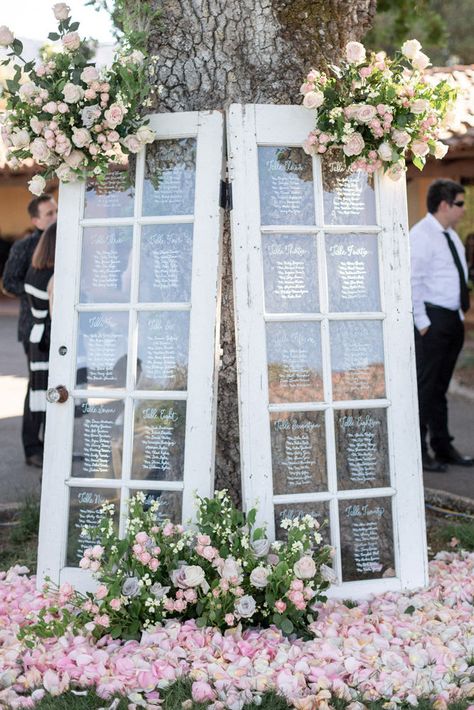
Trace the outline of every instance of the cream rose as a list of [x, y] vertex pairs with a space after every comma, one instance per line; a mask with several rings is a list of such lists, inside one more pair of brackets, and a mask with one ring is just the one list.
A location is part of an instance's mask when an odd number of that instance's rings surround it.
[[47, 145], [45, 140], [42, 138], [35, 138], [32, 142], [30, 146], [30, 151], [32, 155], [33, 159], [39, 162], [44, 162], [49, 159], [50, 155], [50, 151]]
[[75, 128], [74, 126], [73, 131], [72, 142], [76, 147], [81, 148], [87, 146], [92, 140], [90, 132], [85, 128]]
[[422, 46], [418, 40], [412, 39], [413, 40], [408, 40], [403, 44], [401, 48], [402, 54], [406, 57], [411, 60], [416, 54], [420, 52]]
[[422, 52], [418, 52], [412, 60], [412, 65], [416, 70], [422, 71], [427, 68], [430, 63], [430, 60], [428, 56]]
[[81, 79], [84, 83], [89, 84], [98, 79], [99, 75], [97, 70], [93, 65], [85, 67], [80, 76]]
[[423, 157], [429, 153], [429, 147], [427, 143], [421, 140], [416, 140], [411, 143], [410, 148], [412, 152], [415, 156]]
[[65, 158], [65, 162], [72, 168], [75, 169], [79, 168], [84, 161], [85, 157], [84, 152], [77, 150], [72, 150], [69, 155]]
[[57, 103], [54, 101], [48, 101], [43, 107], [43, 111], [52, 115], [56, 114], [57, 112]]
[[446, 154], [448, 150], [448, 146], [440, 141], [436, 141], [435, 144], [434, 153], [434, 157], [437, 159], [442, 159]]
[[34, 82], [28, 81], [21, 85], [19, 91], [19, 95], [22, 100], [29, 101], [35, 96], [38, 91], [38, 88]]
[[379, 147], [377, 152], [382, 161], [386, 162], [391, 161], [393, 151], [392, 147], [388, 142], [384, 141]]
[[235, 603], [234, 608], [235, 613], [238, 617], [243, 618], [250, 618], [254, 613], [256, 609], [256, 601], [252, 596], [248, 595], [244, 595]]
[[312, 156], [317, 154], [317, 148], [318, 148], [317, 144], [312, 143], [307, 139], [305, 139], [302, 144], [303, 149], [306, 154]]
[[428, 100], [424, 99], [417, 99], [411, 103], [410, 108], [411, 112], [418, 115], [424, 113], [429, 110], [430, 106]]
[[84, 94], [84, 90], [79, 86], [70, 82], [65, 84], [62, 92], [64, 97], [64, 101], [69, 104], [75, 104], [83, 98]]
[[122, 122], [125, 114], [123, 107], [116, 103], [113, 103], [104, 113], [104, 117], [108, 124], [110, 128], [114, 128]]
[[237, 563], [235, 559], [231, 557], [227, 557], [224, 561], [223, 565], [219, 571], [222, 578], [229, 580], [235, 580], [239, 585], [243, 578], [242, 569], [241, 565]]
[[0, 46], [8, 47], [12, 44], [15, 38], [12, 32], [7, 26], [3, 25], [4, 26], [0, 26]]
[[142, 149], [142, 144], [139, 140], [135, 134], [130, 134], [122, 141], [123, 145], [132, 153], [137, 153]]
[[143, 125], [138, 128], [136, 132], [137, 137], [142, 144], [148, 144], [154, 141], [156, 137], [156, 133], [152, 130], [146, 125]]
[[178, 587], [183, 589], [192, 588], [203, 585], [205, 582], [205, 574], [203, 569], [197, 565], [183, 565], [172, 572], [171, 577], [173, 584]]
[[267, 555], [270, 549], [270, 541], [266, 538], [259, 538], [261, 539], [251, 541], [251, 548], [257, 558], [263, 557]]
[[255, 588], [262, 589], [266, 587], [268, 583], [269, 570], [264, 567], [257, 567], [252, 570], [250, 577], [250, 582]]
[[23, 129], [11, 134], [11, 142], [15, 148], [23, 148], [29, 145], [30, 141], [30, 137], [28, 131], [24, 129]]
[[377, 112], [375, 107], [371, 105], [367, 104], [363, 104], [358, 106], [354, 112], [354, 117], [358, 122], [363, 123], [368, 123], [376, 117]]
[[354, 64], [358, 65], [365, 61], [366, 55], [366, 51], [364, 47], [360, 42], [352, 41], [346, 44], [345, 53], [346, 59], [350, 64]]
[[400, 148], [406, 147], [410, 141], [410, 135], [405, 131], [397, 129], [392, 130], [392, 138], [396, 146]]
[[40, 175], [35, 175], [28, 183], [28, 185], [30, 192], [37, 196], [39, 196], [43, 193], [46, 186], [46, 182], [44, 178]]
[[303, 106], [309, 109], [314, 109], [320, 107], [324, 101], [324, 94], [320, 91], [311, 91], [305, 94], [303, 102]]
[[314, 577], [316, 573], [316, 566], [314, 560], [309, 556], [303, 556], [293, 565], [293, 570], [297, 578], [302, 579], [310, 579]]
[[62, 37], [62, 41], [64, 48], [68, 51], [74, 51], [78, 49], [80, 45], [81, 40], [77, 32], [69, 32]]
[[365, 143], [361, 134], [357, 132], [353, 132], [355, 133], [350, 134], [345, 143], [343, 147], [343, 153], [347, 156], [359, 155], [365, 147]]
[[53, 12], [55, 17], [57, 21], [63, 21], [67, 19], [70, 15], [70, 7], [64, 2], [54, 4], [53, 8]]
[[62, 163], [55, 171], [57, 176], [60, 181], [65, 182], [74, 181], [76, 178], [75, 174], [67, 163]]
[[40, 121], [35, 117], [34, 117], [30, 119], [30, 126], [34, 133], [38, 135], [40, 135], [44, 127], [44, 122]]

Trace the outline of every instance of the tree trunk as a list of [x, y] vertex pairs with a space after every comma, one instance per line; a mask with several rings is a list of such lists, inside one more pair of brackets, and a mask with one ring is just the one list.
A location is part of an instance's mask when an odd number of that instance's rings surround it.
[[[153, 0], [156, 8], [161, 10], [160, 22], [151, 29], [149, 40], [150, 54], [158, 56], [153, 82], [162, 88], [153, 110], [161, 112], [224, 109], [232, 103], [266, 103], [289, 104], [299, 102], [298, 90], [304, 75], [311, 67], [320, 68], [339, 59], [343, 47], [348, 40], [361, 38], [372, 24], [377, 0], [284, 0]], [[224, 235], [221, 338], [223, 353], [220, 374], [217, 425], [216, 488], [228, 488], [237, 504], [240, 498], [239, 448], [235, 345], [229, 221], [226, 219]]]

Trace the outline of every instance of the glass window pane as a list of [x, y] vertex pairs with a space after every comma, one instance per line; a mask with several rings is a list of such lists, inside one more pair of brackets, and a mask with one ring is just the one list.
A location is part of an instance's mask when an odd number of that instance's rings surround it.
[[368, 409], [366, 410], [338, 410], [334, 412], [335, 420], [336, 454], [338, 481], [338, 488], [342, 490], [384, 487], [390, 485], [387, 422], [387, 409]]
[[79, 313], [79, 331], [78, 338], [76, 386], [82, 389], [91, 388], [118, 388], [125, 387], [126, 381], [128, 329], [128, 313], [120, 312], [103, 311], [101, 312], [87, 313], [83, 312]]
[[75, 399], [72, 465], [72, 477], [101, 478], [120, 478], [122, 469], [123, 429], [123, 400], [83, 399]]
[[320, 401], [324, 399], [323, 390], [321, 349], [320, 326], [319, 322], [311, 322], [283, 323], [273, 322], [266, 324], [267, 360], [269, 391], [269, 401], [273, 403], [284, 402], [297, 402]]
[[164, 401], [148, 400], [135, 403], [132, 479], [175, 481], [183, 481], [186, 419], [186, 401]]
[[141, 389], [186, 390], [187, 386], [189, 332], [189, 312], [181, 312], [175, 311], [161, 312], [140, 312], [139, 317], [138, 340], [138, 360], [137, 387]]
[[376, 225], [375, 195], [373, 177], [362, 171], [352, 171], [345, 167], [345, 163], [337, 151], [328, 151], [322, 158], [323, 197], [324, 203], [324, 223], [330, 225]]
[[275, 536], [277, 540], [285, 540], [287, 536], [286, 530], [281, 527], [281, 522], [286, 519], [296, 520], [306, 515], [310, 515], [316, 518], [322, 527], [320, 531], [322, 538], [322, 544], [330, 544], [329, 511], [329, 503], [326, 501], [322, 502], [314, 502], [278, 504], [274, 506], [275, 517]]
[[148, 146], [146, 150], [145, 171], [142, 214], [145, 216], [190, 215], [194, 213], [195, 184], [196, 154], [196, 138], [184, 138], [177, 140], [159, 140]]
[[378, 254], [378, 239], [376, 235], [351, 234], [345, 235], [329, 235], [325, 236], [329, 294], [329, 310], [336, 312], [368, 312], [380, 310], [380, 300]]
[[330, 337], [332, 368], [333, 400], [341, 400], [375, 399], [385, 397], [385, 378], [382, 327], [381, 321], [361, 321], [335, 321], [330, 323]]
[[289, 312], [298, 313], [319, 311], [319, 302], [316, 241], [314, 235], [278, 234], [263, 234], [262, 239], [264, 279], [265, 291], [265, 308], [267, 312]]
[[312, 159], [299, 147], [265, 147], [259, 146], [258, 151], [261, 225], [280, 224], [296, 224], [315, 225]]
[[100, 182], [93, 178], [88, 179], [86, 184], [84, 214], [84, 218], [103, 218], [132, 217], [134, 213], [135, 173], [134, 166], [129, 169], [128, 163], [121, 165], [112, 165], [105, 177], [104, 181]]
[[344, 582], [395, 576], [394, 545], [392, 514], [392, 500], [388, 497], [381, 498], [344, 500], [339, 501], [339, 513], [342, 567], [342, 577]]
[[292, 494], [327, 490], [325, 427], [324, 412], [279, 412], [270, 414], [273, 482], [274, 494]]
[[113, 519], [116, 532], [118, 528], [120, 501], [120, 489], [99, 488], [70, 487], [69, 499], [68, 539], [67, 544], [66, 565], [77, 567], [82, 558], [85, 549], [97, 544], [98, 540], [90, 534], [80, 536], [84, 527], [93, 528], [99, 524], [103, 514], [101, 509], [104, 504], [113, 503], [115, 506]]
[[[161, 524], [168, 520], [175, 524], [182, 523], [182, 492], [178, 491], [170, 491], [152, 490], [151, 489], [140, 491], [145, 495], [144, 510], [148, 509], [155, 500], [159, 500], [159, 507], [156, 514], [156, 518], [157, 524]], [[129, 495], [133, 496], [136, 491], [132, 490]]]
[[140, 265], [140, 277], [139, 300], [143, 302], [163, 303], [170, 302], [189, 302], [191, 298], [193, 224], [170, 224], [168, 225], [148, 225], [142, 227]]
[[101, 303], [128, 302], [130, 298], [131, 264], [133, 233], [133, 227], [92, 227], [83, 229], [81, 270], [80, 293], [80, 303]]

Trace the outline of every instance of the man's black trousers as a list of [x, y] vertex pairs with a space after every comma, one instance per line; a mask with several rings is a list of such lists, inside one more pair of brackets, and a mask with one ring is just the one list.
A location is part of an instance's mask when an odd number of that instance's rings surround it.
[[426, 304], [426, 312], [432, 323], [424, 337], [415, 328], [415, 342], [421, 438], [422, 451], [427, 452], [427, 434], [429, 433], [430, 444], [435, 454], [442, 456], [447, 455], [453, 437], [449, 435], [448, 424], [447, 392], [457, 359], [464, 341], [464, 326], [458, 312]]
[[43, 454], [44, 418], [44, 412], [32, 412], [30, 409], [30, 371], [29, 342], [23, 340], [23, 345], [27, 359], [28, 367], [28, 385], [24, 405], [22, 425], [22, 441], [26, 459], [35, 454]]

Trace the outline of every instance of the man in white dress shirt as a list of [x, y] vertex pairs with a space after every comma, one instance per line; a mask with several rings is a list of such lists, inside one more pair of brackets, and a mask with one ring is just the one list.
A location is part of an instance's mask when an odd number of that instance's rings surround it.
[[[467, 466], [474, 466], [474, 458], [462, 455], [452, 444], [453, 438], [448, 431], [448, 412], [446, 395], [456, 362], [464, 341], [463, 313], [469, 309], [469, 294], [467, 286], [467, 267], [464, 247], [454, 228], [464, 214], [464, 187], [449, 179], [440, 179], [431, 184], [427, 198], [428, 214], [410, 230], [411, 249], [412, 295], [413, 299], [418, 388], [423, 469], [428, 471], [445, 472], [448, 464]], [[436, 457], [428, 452], [427, 439], [428, 433], [431, 447]]]

